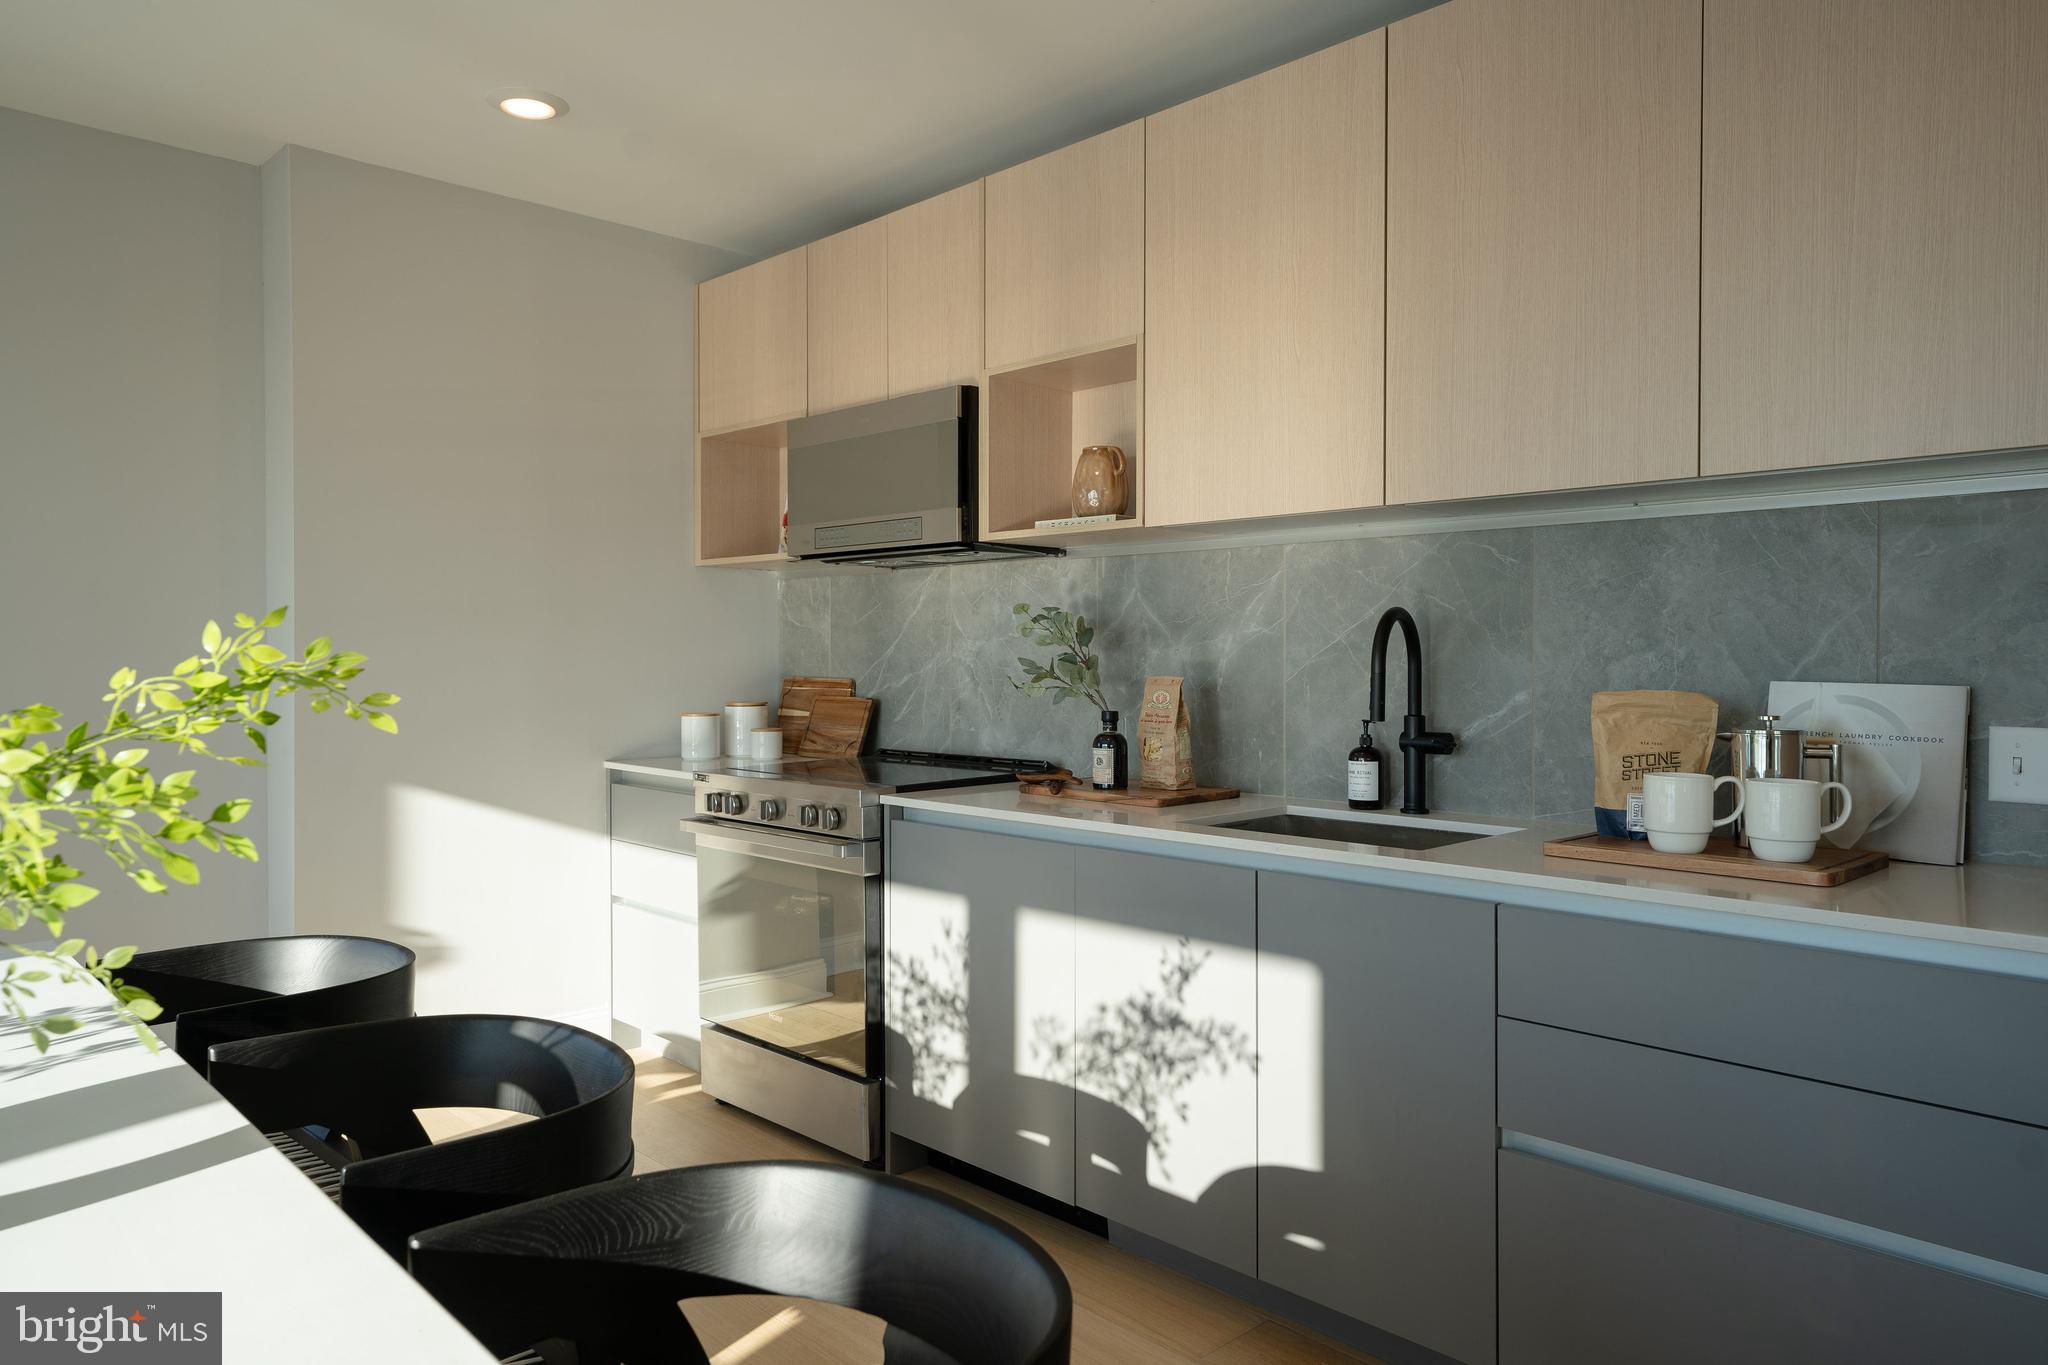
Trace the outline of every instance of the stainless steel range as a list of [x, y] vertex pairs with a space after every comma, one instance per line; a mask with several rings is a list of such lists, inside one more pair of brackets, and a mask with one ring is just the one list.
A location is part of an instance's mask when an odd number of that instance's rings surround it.
[[1007, 782], [1016, 771], [1046, 766], [1037, 762], [886, 750], [843, 759], [722, 760], [697, 772], [693, 820], [698, 862], [701, 1085], [711, 1095], [871, 1163], [881, 1157], [883, 796], [890, 793]]

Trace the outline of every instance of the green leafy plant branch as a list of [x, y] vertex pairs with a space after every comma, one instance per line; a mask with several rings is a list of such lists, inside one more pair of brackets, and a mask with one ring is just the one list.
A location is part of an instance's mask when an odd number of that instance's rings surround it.
[[216, 752], [210, 736], [238, 731], [260, 753], [268, 752], [267, 730], [282, 718], [271, 706], [291, 693], [306, 693], [313, 713], [335, 710], [391, 734], [399, 728], [387, 709], [400, 699], [389, 692], [352, 696], [350, 686], [368, 660], [362, 654], [336, 650], [326, 636], [312, 641], [297, 660], [263, 638], [285, 621], [285, 607], [258, 620], [238, 612], [232, 632], [209, 620], [201, 635], [202, 652], [153, 677], [124, 666], [109, 679], [107, 718], [97, 731], [82, 721], [57, 741], [63, 714], [45, 703], [0, 712], [0, 928], [16, 931], [37, 920], [59, 941], [51, 950], [8, 945], [17, 956], [0, 969], [0, 1006], [27, 1027], [38, 1051], [47, 1051], [51, 1036], [74, 1032], [79, 1022], [69, 1015], [29, 1016], [38, 983], [96, 978], [110, 991], [117, 1012], [153, 1050], [157, 1041], [146, 1025], [162, 1011], [147, 992], [117, 977], [136, 949], [123, 945], [103, 954], [80, 938], [64, 938], [67, 916], [100, 895], [81, 868], [53, 849], [67, 836], [97, 846], [131, 882], [152, 895], [201, 880], [191, 846], [255, 862], [260, 854], [252, 840], [232, 830], [252, 809], [246, 798], [221, 802], [201, 819], [186, 809], [200, 796], [193, 769], [155, 777], [147, 763], [154, 745], [239, 766], [261, 765], [262, 758]]
[[1084, 616], [1053, 607], [1035, 609], [1021, 602], [1013, 607], [1018, 635], [1038, 645], [1059, 650], [1046, 664], [1020, 655], [1017, 659], [1024, 675], [1010, 679], [1013, 687], [1027, 695], [1035, 696], [1050, 692], [1055, 705], [1071, 697], [1087, 700], [1098, 710], [1109, 710], [1101, 686], [1099, 657], [1090, 651], [1095, 629]]

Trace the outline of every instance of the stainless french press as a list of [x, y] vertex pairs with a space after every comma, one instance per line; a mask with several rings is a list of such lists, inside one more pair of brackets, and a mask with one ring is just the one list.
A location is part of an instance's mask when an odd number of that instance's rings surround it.
[[[1717, 733], [1717, 738], [1729, 742], [1730, 772], [1743, 779], [1805, 779], [1807, 761], [1817, 760], [1826, 762], [1826, 782], [1842, 781], [1842, 747], [1838, 740], [1808, 740], [1804, 730], [1776, 728], [1780, 716], [1767, 714], [1759, 716], [1760, 728], [1742, 728]], [[1841, 799], [1838, 790], [1828, 791], [1828, 821], [1838, 817]], [[1739, 817], [1734, 824], [1737, 845], [1748, 847], [1748, 838]]]

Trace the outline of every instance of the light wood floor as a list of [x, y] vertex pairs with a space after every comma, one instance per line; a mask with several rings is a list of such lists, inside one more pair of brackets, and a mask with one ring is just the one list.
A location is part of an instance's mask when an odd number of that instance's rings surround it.
[[[1378, 1365], [1369, 1357], [1274, 1319], [1230, 1295], [1113, 1248], [1101, 1239], [939, 1171], [923, 1170], [909, 1177], [983, 1207], [1027, 1233], [1051, 1254], [1069, 1278], [1074, 1300], [1073, 1362], [1082, 1365]], [[843, 1160], [837, 1153], [704, 1096], [694, 1072], [657, 1055], [636, 1052], [635, 1138], [640, 1172], [707, 1163], [768, 1158]], [[880, 1322], [834, 1306], [766, 1296], [691, 1300], [683, 1308], [717, 1365], [869, 1365], [880, 1360]], [[436, 1140], [512, 1120], [496, 1110], [437, 1110], [420, 1116]]]

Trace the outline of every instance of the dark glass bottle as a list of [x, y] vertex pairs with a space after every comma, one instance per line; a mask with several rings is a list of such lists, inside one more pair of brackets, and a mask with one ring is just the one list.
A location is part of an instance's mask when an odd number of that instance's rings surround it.
[[1103, 730], [1093, 741], [1091, 756], [1091, 786], [1098, 790], [1119, 790], [1126, 787], [1128, 776], [1128, 748], [1126, 738], [1117, 733], [1118, 711], [1105, 709], [1101, 714]]
[[1373, 744], [1370, 734], [1370, 721], [1363, 721], [1359, 744], [1348, 754], [1347, 773], [1347, 797], [1350, 808], [1358, 810], [1377, 810], [1382, 808], [1381, 785], [1383, 769], [1380, 753]]

